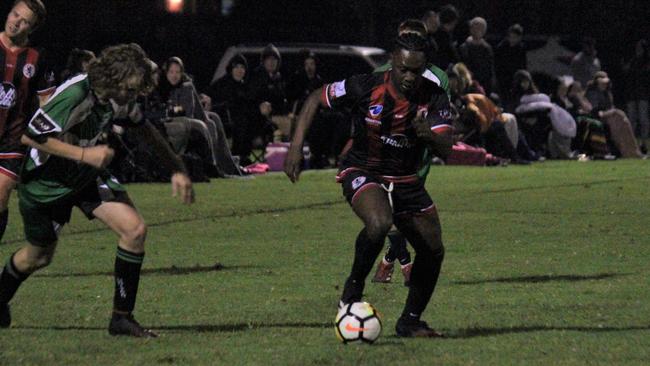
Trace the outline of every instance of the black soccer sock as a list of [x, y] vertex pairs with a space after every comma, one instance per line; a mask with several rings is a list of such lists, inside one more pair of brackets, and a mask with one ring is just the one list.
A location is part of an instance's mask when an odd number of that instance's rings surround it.
[[407, 248], [407, 242], [403, 234], [397, 230], [393, 230], [388, 233], [388, 237], [390, 244], [389, 249], [384, 258], [388, 262], [392, 262], [397, 259], [401, 265], [405, 265], [411, 262], [411, 257], [409, 252]]
[[419, 320], [430, 300], [434, 291], [440, 272], [444, 256], [444, 246], [433, 253], [424, 253], [416, 254], [412, 270], [410, 282], [409, 291], [401, 318]]
[[23, 273], [18, 270], [13, 263], [14, 253], [9, 259], [4, 267], [2, 272], [0, 275], [0, 304], [6, 304], [12, 299], [22, 282], [28, 278], [30, 274]]
[[0, 212], [0, 241], [1, 241], [4, 235], [8, 222], [8, 213], [9, 213], [8, 209], [3, 210], [5, 211]]
[[137, 254], [118, 247], [115, 263], [115, 268], [114, 272], [115, 280], [114, 307], [114, 311], [125, 313], [130, 313], [134, 310], [139, 281], [141, 268], [144, 256], [144, 253]]
[[365, 280], [372, 269], [375, 261], [383, 248], [383, 237], [379, 240], [372, 241], [367, 234], [366, 227], [358, 235], [355, 246], [355, 256], [350, 276], [347, 278], [341, 300], [345, 303], [357, 302], [361, 300], [365, 284]]

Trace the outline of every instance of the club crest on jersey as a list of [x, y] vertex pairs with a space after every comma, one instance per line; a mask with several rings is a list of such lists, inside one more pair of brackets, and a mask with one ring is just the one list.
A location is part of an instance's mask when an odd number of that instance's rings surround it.
[[359, 176], [352, 181], [352, 189], [355, 190], [359, 188], [366, 180], [366, 177], [364, 176]]
[[0, 91], [0, 109], [9, 109], [13, 107], [15, 103], [16, 99], [16, 89], [13, 84], [7, 82], [3, 82], [2, 87]]
[[22, 71], [23, 71], [23, 75], [27, 78], [32, 78], [35, 74], [35, 66], [32, 64], [29, 63], [25, 64]]
[[441, 118], [444, 120], [450, 120], [452, 119], [452, 115], [451, 110], [447, 108], [442, 108], [444, 109], [440, 109], [438, 113], [439, 113], [440, 118]]
[[30, 128], [41, 134], [43, 134], [57, 131], [58, 130], [56, 125], [47, 118], [44, 114], [39, 112], [32, 119], [29, 124]]
[[383, 110], [383, 105], [379, 104], [380, 105], [373, 105], [369, 106], [369, 112], [371, 116], [371, 117], [375, 118], [379, 116]]

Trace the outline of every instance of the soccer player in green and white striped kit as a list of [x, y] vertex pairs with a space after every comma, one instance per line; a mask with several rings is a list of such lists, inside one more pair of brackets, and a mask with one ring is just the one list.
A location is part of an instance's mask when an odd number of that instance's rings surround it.
[[115, 128], [130, 127], [155, 150], [161, 162], [173, 172], [171, 180], [174, 195], [179, 194], [184, 203], [192, 203], [194, 199], [193, 187], [182, 162], [171, 150], [165, 141], [151, 124], [143, 119], [135, 101], [137, 96], [148, 94], [155, 86], [156, 66], [137, 44], [124, 44], [105, 48], [100, 57], [90, 62], [88, 73], [73, 77], [59, 87], [46, 103], [34, 114], [21, 141], [29, 147], [23, 168], [22, 181], [18, 188], [20, 209], [28, 243], [10, 257], [0, 275], [0, 328], [10, 327], [11, 319], [8, 304], [23, 281], [32, 273], [50, 263], [56, 247], [60, 228], [69, 221], [73, 206], [78, 206], [89, 219], [98, 218], [119, 236], [114, 272], [115, 284], [113, 311], [108, 330], [111, 335], [125, 335], [139, 337], [156, 337], [155, 333], [141, 326], [132, 315], [134, 309], [144, 251], [146, 225], [129, 198], [123, 186], [105, 169], [114, 156], [114, 150], [110, 147], [109, 139]]

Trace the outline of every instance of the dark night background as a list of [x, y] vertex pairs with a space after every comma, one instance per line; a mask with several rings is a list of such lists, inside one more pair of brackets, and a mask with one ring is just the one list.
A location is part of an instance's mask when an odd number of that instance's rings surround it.
[[[527, 36], [536, 41], [550, 35], [560, 35], [564, 45], [577, 51], [579, 39], [586, 34], [595, 37], [603, 66], [615, 80], [621, 59], [631, 54], [637, 39], [650, 35], [650, 0], [511, 0], [471, 1], [379, 0], [234, 0], [230, 15], [222, 15], [222, 5], [228, 5], [229, 0], [185, 0], [183, 14], [171, 14], [165, 11], [165, 0], [91, 0], [75, 1], [43, 0], [49, 10], [46, 24], [32, 36], [33, 43], [45, 47], [61, 67], [69, 51], [74, 47], [85, 48], [97, 52], [107, 45], [123, 42], [137, 42], [143, 46], [153, 60], [159, 62], [175, 54], [185, 60], [188, 73], [195, 75], [195, 82], [200, 89], [206, 86], [222, 53], [228, 46], [243, 42], [317, 42], [367, 45], [389, 48], [398, 23], [408, 17], [419, 17], [424, 10], [437, 8], [448, 3], [454, 4], [461, 12], [461, 21], [454, 34], [460, 42], [467, 36], [466, 20], [482, 15], [488, 22], [488, 40], [494, 45], [502, 38], [509, 24], [517, 22], [523, 25]], [[1, 7], [3, 18], [7, 14], [12, 2], [3, 0]]]

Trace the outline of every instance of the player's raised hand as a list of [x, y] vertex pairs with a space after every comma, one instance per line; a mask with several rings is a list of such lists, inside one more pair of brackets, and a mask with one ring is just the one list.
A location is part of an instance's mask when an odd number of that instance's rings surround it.
[[98, 146], [87, 147], [83, 148], [80, 160], [80, 162], [87, 164], [96, 168], [100, 169], [104, 168], [109, 165], [113, 158], [115, 153], [115, 151], [107, 145], [96, 145]]
[[182, 173], [174, 173], [171, 178], [172, 188], [172, 193], [173, 197], [179, 196], [181, 200], [184, 204], [190, 204], [194, 203], [195, 199], [195, 195], [190, 178], [186, 174]]
[[425, 119], [426, 110], [422, 109], [417, 112], [416, 117], [413, 119], [412, 123], [415, 129], [418, 139], [421, 139], [427, 141], [431, 140], [432, 136], [431, 128], [429, 124]]
[[301, 170], [302, 160], [303, 158], [302, 153], [302, 149], [298, 147], [297, 148], [292, 144], [286, 157], [284, 164], [284, 171], [291, 181], [294, 183], [298, 181]]

